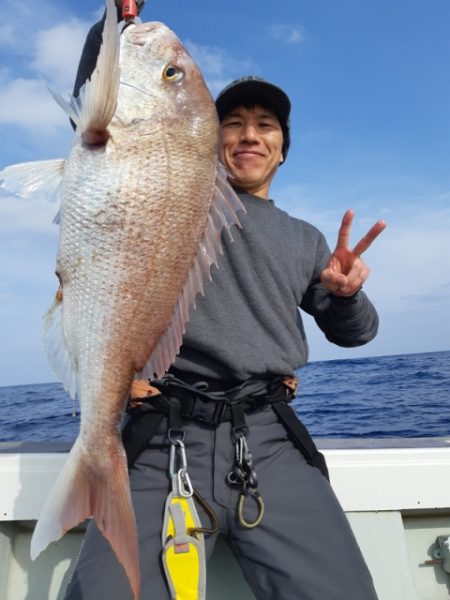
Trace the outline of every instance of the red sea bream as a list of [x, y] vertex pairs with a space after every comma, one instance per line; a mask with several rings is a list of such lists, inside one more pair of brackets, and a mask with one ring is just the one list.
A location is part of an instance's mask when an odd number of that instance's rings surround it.
[[68, 159], [9, 166], [0, 173], [5, 188], [27, 197], [39, 189], [56, 188], [60, 199], [60, 235], [56, 271], [61, 286], [45, 319], [45, 343], [51, 364], [71, 395], [79, 398], [81, 409], [81, 429], [64, 469], [45, 504], [33, 536], [31, 550], [33, 558], [70, 529], [88, 517], [93, 517], [126, 571], [135, 599], [139, 598], [139, 560], [135, 520], [131, 502], [125, 453], [121, 441], [120, 428], [132, 380], [138, 374], [151, 377], [163, 375], [178, 352], [189, 310], [220, 250], [220, 229], [239, 223], [235, 212], [243, 207], [228, 185], [217, 158], [218, 125], [214, 103], [197, 67], [174, 34], [162, 23], [148, 23], [128, 26], [119, 36], [113, 0], [108, 0], [103, 42], [95, 72], [80, 93], [80, 99], [58, 100], [78, 128]]

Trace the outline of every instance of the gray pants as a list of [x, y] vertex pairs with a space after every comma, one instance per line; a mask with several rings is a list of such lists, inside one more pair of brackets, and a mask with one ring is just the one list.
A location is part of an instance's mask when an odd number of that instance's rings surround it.
[[[249, 430], [248, 441], [266, 510], [264, 518], [257, 528], [249, 530], [240, 526], [235, 513], [239, 491], [228, 486], [225, 479], [233, 464], [234, 451], [230, 423], [223, 423], [216, 430], [196, 423], [186, 423], [186, 444], [189, 475], [194, 486], [213, 508], [219, 517], [222, 531], [235, 556], [257, 600], [377, 600], [371, 577], [346, 518], [329, 484], [317, 469], [309, 466], [300, 453], [288, 439], [285, 429], [277, 420], [271, 407], [247, 416]], [[160, 561], [161, 547], [161, 532], [164, 504], [169, 490], [168, 469], [169, 454], [165, 420], [149, 446], [142, 454], [129, 473], [139, 536], [142, 584], [140, 600], [170, 600]], [[108, 543], [91, 522], [77, 565], [66, 593], [65, 600], [131, 600], [132, 596], [124, 571], [117, 561]], [[250, 498], [246, 505], [246, 520], [254, 520], [256, 506]], [[207, 558], [212, 554], [216, 536], [206, 538]], [[199, 507], [200, 519], [206, 524], [210, 523]]]

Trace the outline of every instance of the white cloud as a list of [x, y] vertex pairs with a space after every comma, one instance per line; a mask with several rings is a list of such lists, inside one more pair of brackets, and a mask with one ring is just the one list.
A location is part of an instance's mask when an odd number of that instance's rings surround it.
[[7, 327], [13, 327], [14, 335], [20, 336], [28, 330], [31, 346], [36, 340], [40, 340], [41, 318], [49, 304], [58, 284], [54, 273], [59, 231], [57, 226], [51, 223], [57, 209], [55, 205], [41, 199], [27, 200], [10, 196], [0, 197], [0, 330], [5, 332]]
[[4, 194], [0, 196], [0, 233], [3, 241], [8, 237], [14, 238], [17, 236], [26, 238], [31, 234], [45, 235], [54, 239], [57, 235], [58, 227], [53, 224], [53, 219], [58, 209], [58, 205], [43, 198], [24, 199], [10, 195]]
[[44, 80], [19, 78], [10, 82], [0, 90], [0, 123], [19, 126], [30, 131], [45, 132], [47, 136], [55, 133], [55, 129], [62, 127], [67, 129], [68, 118], [57, 105], [47, 89], [47, 85]]
[[[281, 208], [287, 211], [291, 215], [297, 218], [307, 220], [321, 230], [330, 242], [334, 241], [337, 234], [337, 229], [344, 213], [339, 202], [331, 202], [330, 192], [327, 186], [314, 185], [316, 186], [292, 183], [278, 187], [275, 182], [273, 189], [273, 194]], [[331, 203], [333, 208], [328, 208]]]
[[12, 55], [31, 57], [34, 51], [34, 42], [36, 33], [52, 24], [67, 18], [64, 14], [60, 3], [53, 1], [41, 0], [38, 2], [23, 2], [19, 3], [14, 0], [2, 0], [3, 15], [5, 15], [4, 22], [1, 26], [0, 31], [0, 45], [5, 46]]
[[232, 80], [243, 76], [246, 74], [254, 74], [260, 70], [257, 66], [251, 59], [236, 58], [232, 57], [225, 49], [215, 46], [200, 45], [190, 40], [186, 40], [185, 44], [186, 48], [198, 65], [212, 94], [215, 95]]
[[[76, 18], [68, 18], [60, 13], [57, 5], [45, 1], [35, 10], [29, 6], [13, 7], [11, 20], [0, 28], [0, 44], [6, 47], [9, 53], [7, 65], [3, 65], [0, 71], [0, 124], [19, 127], [27, 131], [31, 140], [35, 135], [45, 133], [47, 143], [55, 136], [55, 146], [59, 145], [62, 132], [68, 133], [68, 118], [57, 105], [47, 89], [47, 85], [64, 94], [72, 89], [78, 62], [85, 37], [88, 29], [91, 24]], [[27, 43], [17, 43], [25, 39]]]
[[15, 40], [14, 30], [13, 26], [9, 23], [3, 23], [0, 27], [0, 45], [9, 47], [13, 47]]
[[448, 277], [450, 270], [450, 257], [446, 249], [450, 247], [450, 210], [445, 213], [435, 213], [436, 220], [434, 224], [427, 221], [425, 215], [421, 222], [414, 218], [401, 223], [393, 223], [371, 249], [369, 262], [372, 269], [377, 275], [379, 290], [377, 294], [385, 306], [387, 312], [400, 314], [422, 307], [425, 312], [429, 310], [429, 304], [434, 304], [435, 310], [446, 312], [450, 317], [450, 292], [443, 285], [443, 275]]
[[41, 75], [52, 85], [63, 91], [72, 90], [81, 51], [89, 27], [88, 23], [72, 17], [68, 22], [58, 24], [48, 29], [39, 31], [36, 36], [36, 54], [30, 66]]
[[285, 43], [286, 44], [296, 44], [300, 43], [304, 41], [304, 35], [302, 26], [294, 26], [286, 24], [278, 23], [271, 25], [268, 29], [269, 35], [273, 40]]

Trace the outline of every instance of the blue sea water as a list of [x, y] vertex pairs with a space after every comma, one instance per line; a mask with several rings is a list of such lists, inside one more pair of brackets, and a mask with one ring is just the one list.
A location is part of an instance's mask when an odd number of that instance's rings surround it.
[[[297, 374], [300, 379], [300, 389], [293, 406], [314, 437], [362, 438], [401, 437], [436, 437], [450, 435], [450, 351], [317, 362], [310, 363]], [[0, 441], [74, 441], [79, 427], [79, 407], [67, 395], [59, 383], [0, 387]]]

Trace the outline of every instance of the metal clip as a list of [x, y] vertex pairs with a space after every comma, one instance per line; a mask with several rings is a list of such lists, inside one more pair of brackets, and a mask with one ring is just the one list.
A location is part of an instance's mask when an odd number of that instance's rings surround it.
[[239, 434], [239, 435], [236, 440], [235, 444], [236, 462], [237, 465], [242, 466], [243, 464], [245, 450], [246, 448], [248, 452], [248, 446], [247, 446], [245, 437], [243, 434]]
[[227, 477], [227, 481], [231, 486], [235, 486], [240, 487], [246, 482], [246, 474], [242, 468], [238, 465], [234, 465], [232, 470], [228, 473]]
[[[187, 462], [185, 445], [182, 439], [176, 438], [177, 439], [172, 438], [171, 443], [169, 465], [169, 471], [172, 483], [173, 492], [177, 495], [187, 498], [193, 496], [193, 488], [187, 469]], [[178, 451], [178, 461], [177, 460], [177, 449]], [[178, 462], [178, 468], [177, 470], [176, 463]]]
[[248, 487], [256, 489], [258, 484], [256, 472], [253, 468], [253, 464], [252, 455], [249, 449], [246, 437], [242, 434], [240, 434], [236, 443], [236, 461], [239, 467], [245, 472], [244, 479]]
[[[257, 488], [258, 486], [257, 476], [254, 468], [252, 455], [249, 449], [245, 433], [247, 430], [243, 428], [238, 429], [234, 428], [232, 434], [235, 445], [235, 458], [233, 468], [228, 474], [226, 480], [230, 486], [240, 488], [240, 493], [237, 506], [237, 512], [239, 523], [245, 528], [250, 529], [258, 526], [264, 515], [265, 509], [263, 500]], [[252, 521], [247, 521], [244, 515], [244, 505], [247, 498], [251, 499], [255, 502], [257, 510], [257, 517]]]
[[253, 466], [252, 454], [249, 449], [246, 437], [242, 432], [235, 435], [235, 463], [232, 470], [228, 473], [227, 478], [228, 483], [233, 486], [243, 486], [256, 490], [258, 483], [257, 476]]
[[178, 490], [180, 495], [186, 498], [191, 497], [194, 491], [189, 475], [186, 469], [179, 469], [177, 476]]

